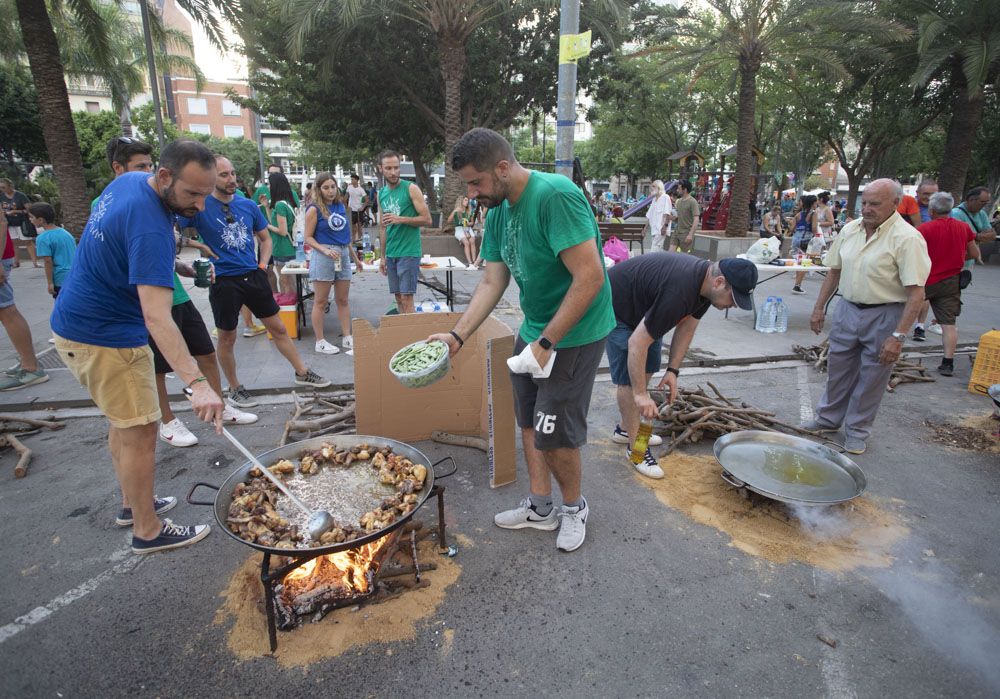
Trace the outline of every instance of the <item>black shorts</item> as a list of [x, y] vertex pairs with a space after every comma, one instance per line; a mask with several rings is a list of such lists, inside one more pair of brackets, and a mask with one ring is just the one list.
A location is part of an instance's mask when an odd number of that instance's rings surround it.
[[[215, 353], [215, 348], [207, 328], [199, 312], [191, 300], [175, 305], [171, 309], [172, 317], [179, 329], [190, 354], [194, 357], [209, 355]], [[151, 336], [149, 343], [153, 353], [155, 374], [165, 374], [174, 370], [159, 351]]]
[[245, 305], [256, 318], [265, 319], [275, 315], [279, 312], [279, 307], [275, 300], [265, 271], [256, 269], [241, 275], [231, 276], [218, 276], [209, 289], [209, 297], [216, 327], [220, 330], [227, 331], [236, 330], [239, 320], [241, 307]]
[[363, 223], [363, 210], [355, 211], [352, 210], [351, 215], [351, 219], [353, 224], [358, 224]]
[[[516, 418], [519, 428], [534, 428], [534, 441], [537, 449], [578, 448], [587, 443], [587, 418], [595, 378], [605, 347], [605, 338], [595, 342], [572, 348], [558, 349], [551, 375], [545, 379], [535, 379], [526, 374], [511, 374]], [[515, 357], [522, 352], [526, 344], [518, 335], [514, 350]]]

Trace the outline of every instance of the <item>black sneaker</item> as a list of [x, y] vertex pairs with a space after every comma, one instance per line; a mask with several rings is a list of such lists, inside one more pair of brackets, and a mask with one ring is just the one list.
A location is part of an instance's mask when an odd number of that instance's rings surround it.
[[[154, 497], [154, 506], [156, 515], [160, 515], [174, 508], [177, 503], [177, 499], [171, 496], [164, 498]], [[122, 508], [119, 514], [116, 518], [115, 523], [119, 526], [125, 527], [133, 525], [133, 514], [131, 508]]]
[[803, 289], [798, 285], [796, 285], [792, 287], [792, 291], [795, 293], [805, 293]]
[[914, 341], [923, 342], [926, 340], [926, 336], [925, 329], [921, 327], [914, 327], [912, 338]]
[[204, 538], [210, 533], [211, 529], [209, 525], [184, 526], [176, 525], [169, 519], [165, 519], [160, 534], [152, 540], [145, 540], [132, 535], [132, 549], [134, 553], [144, 554], [173, 549], [191, 545]]
[[295, 384], [303, 386], [308, 386], [316, 388], [323, 388], [331, 385], [331, 381], [322, 377], [310, 369], [309, 369], [303, 374], [295, 373]]
[[239, 408], [249, 408], [257, 406], [258, 404], [245, 388], [242, 384], [235, 388], [230, 388], [227, 398], [228, 402], [233, 406]]
[[942, 363], [937, 370], [941, 375], [945, 376], [950, 377], [954, 375], [954, 367], [953, 363], [948, 363], [942, 362]]

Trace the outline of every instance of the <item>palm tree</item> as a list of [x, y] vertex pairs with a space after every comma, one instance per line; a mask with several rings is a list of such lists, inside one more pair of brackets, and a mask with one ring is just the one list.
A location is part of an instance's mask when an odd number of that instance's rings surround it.
[[[339, 43], [337, 35], [349, 34], [362, 21], [377, 21], [385, 15], [400, 17], [431, 32], [436, 37], [439, 63], [444, 87], [444, 114], [438, 123], [445, 142], [445, 178], [444, 201], [454, 201], [462, 189], [451, 168], [453, 148], [463, 133], [462, 104], [462, 89], [466, 74], [468, 42], [476, 30], [490, 22], [506, 16], [512, 11], [513, 0], [284, 0], [285, 16], [293, 18], [289, 26], [289, 46], [294, 54], [300, 55], [313, 32], [322, 27], [327, 32], [326, 18], [333, 16], [336, 29], [329, 43], [335, 48]], [[608, 27], [601, 18], [611, 18], [611, 22], [619, 22], [627, 15], [621, 0], [599, 0], [580, 9], [583, 23], [589, 20], [596, 33], [609, 36]], [[558, 12], [558, 2], [551, 0], [539, 4], [539, 12]], [[553, 80], [556, 75], [556, 66], [553, 66]]]
[[726, 236], [745, 236], [749, 227], [749, 203], [753, 193], [752, 170], [758, 73], [767, 65], [779, 74], [794, 75], [799, 66], [812, 65], [830, 76], [846, 76], [843, 57], [849, 55], [852, 48], [873, 35], [900, 36], [906, 33], [890, 22], [862, 12], [861, 5], [851, 0], [703, 0], [711, 9], [698, 13], [679, 12], [674, 37], [669, 43], [639, 53], [660, 55], [668, 69], [692, 76], [691, 83], [711, 72], [729, 76], [738, 95], [736, 161], [726, 232]]
[[[14, 0], [21, 39], [37, 94], [44, 138], [60, 193], [64, 227], [75, 233], [81, 233], [89, 214], [89, 206], [79, 145], [72, 118], [59, 43], [53, 28], [54, 21], [67, 26], [72, 18], [85, 38], [93, 61], [98, 65], [113, 66], [111, 37], [119, 28], [106, 25], [98, 9], [99, 0], [18, 0]], [[219, 46], [225, 44], [220, 17], [233, 21], [238, 21], [239, 4], [230, 0], [178, 0], [178, 4], [203, 26], [210, 39]]]
[[982, 118], [987, 88], [991, 83], [999, 90], [1000, 68], [1000, 4], [994, 0], [949, 0], [945, 2], [921, 2], [923, 13], [918, 16], [918, 42], [919, 62], [911, 81], [913, 87], [922, 88], [936, 80], [946, 79], [950, 85], [952, 96], [952, 109], [938, 179], [939, 189], [952, 193], [960, 201], [964, 191], [973, 148]]
[[[86, 42], [86, 33], [72, 17], [68, 26], [56, 26], [61, 40], [61, 53], [67, 76], [75, 77], [97, 75], [103, 79], [111, 94], [112, 103], [121, 120], [123, 135], [132, 136], [131, 101], [146, 89], [147, 75], [146, 49], [141, 27], [115, 4], [101, 4], [96, 7], [104, 26], [120, 28], [109, 36], [110, 65], [96, 62]], [[179, 74], [192, 75], [198, 91], [204, 88], [205, 76], [191, 56], [193, 43], [189, 35], [173, 27], [166, 27], [158, 15], [150, 12], [151, 35], [155, 49], [154, 60], [158, 75]]]

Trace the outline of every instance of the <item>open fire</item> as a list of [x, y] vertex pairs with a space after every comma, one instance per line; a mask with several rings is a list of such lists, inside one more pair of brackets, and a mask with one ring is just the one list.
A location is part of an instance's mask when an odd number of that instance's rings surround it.
[[383, 552], [387, 551], [398, 535], [394, 532], [373, 542], [348, 550], [316, 557], [288, 573], [282, 581], [279, 596], [280, 602], [297, 609], [311, 606], [309, 602], [325, 603], [337, 600], [353, 600], [370, 594], [381, 563]]

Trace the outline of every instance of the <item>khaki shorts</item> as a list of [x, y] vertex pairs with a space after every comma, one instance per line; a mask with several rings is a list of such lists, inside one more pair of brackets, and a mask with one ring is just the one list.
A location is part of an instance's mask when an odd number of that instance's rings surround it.
[[161, 418], [157, 395], [152, 350], [147, 346], [132, 348], [111, 348], [76, 342], [55, 335], [55, 346], [62, 360], [89, 393], [97, 406], [105, 415], [113, 427], [126, 428], [154, 423]]
[[925, 287], [925, 299], [929, 301], [936, 321], [942, 325], [955, 325], [957, 318], [960, 314], [962, 305], [961, 298], [961, 292], [958, 275], [955, 275]]

